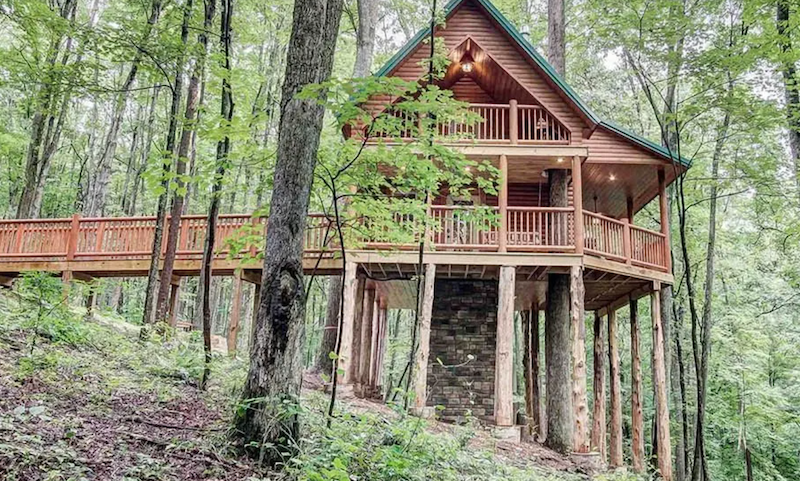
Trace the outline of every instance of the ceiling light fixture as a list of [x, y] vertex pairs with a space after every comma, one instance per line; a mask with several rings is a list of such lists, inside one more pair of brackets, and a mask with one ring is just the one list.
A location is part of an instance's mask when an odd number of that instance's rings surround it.
[[610, 181], [614, 181], [616, 180], [616, 176], [612, 173], [611, 175], [610, 173], [609, 179]]
[[564, 160], [563, 157], [558, 157], [557, 160], [558, 163], [563, 163]]
[[467, 61], [467, 62], [462, 63], [462, 69], [465, 73], [469, 73], [472, 72], [473, 68], [473, 66], [472, 62]]

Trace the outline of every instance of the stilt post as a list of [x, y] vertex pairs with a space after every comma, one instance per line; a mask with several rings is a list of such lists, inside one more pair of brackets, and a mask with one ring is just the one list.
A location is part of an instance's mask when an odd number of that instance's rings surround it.
[[654, 289], [651, 293], [651, 309], [653, 340], [654, 382], [656, 394], [656, 421], [658, 441], [657, 449], [658, 465], [661, 478], [667, 481], [671, 481], [673, 476], [672, 466], [668, 399], [667, 395], [664, 328], [662, 322], [660, 304], [661, 287], [659, 282], [654, 282]]
[[502, 427], [514, 426], [513, 395], [513, 379], [514, 375], [513, 356], [514, 322], [515, 266], [500, 266], [499, 282], [495, 366], [495, 388], [494, 411], [495, 425]]
[[611, 409], [610, 418], [610, 432], [609, 463], [610, 467], [614, 468], [621, 467], [623, 463], [622, 414], [621, 393], [620, 364], [618, 348], [616, 313], [614, 309], [608, 308], [608, 315], [609, 368], [610, 380], [610, 405]]
[[638, 301], [632, 298], [629, 303], [630, 317], [631, 346], [631, 459], [633, 470], [638, 473], [644, 472], [644, 426], [642, 406], [642, 394], [643, 396], [641, 361], [639, 324], [638, 319]]
[[593, 421], [591, 439], [591, 450], [599, 453], [603, 461], [606, 461], [606, 400], [605, 377], [605, 349], [602, 318], [596, 310], [594, 314], [593, 333], [594, 337], [593, 352], [593, 392], [594, 396], [593, 401]]
[[430, 351], [430, 336], [435, 282], [436, 264], [426, 264], [425, 269], [424, 284], [422, 293], [419, 317], [419, 325], [418, 346], [415, 354], [414, 369], [414, 402], [412, 412], [416, 415], [424, 417], [428, 414], [425, 409], [427, 400], [427, 370]]

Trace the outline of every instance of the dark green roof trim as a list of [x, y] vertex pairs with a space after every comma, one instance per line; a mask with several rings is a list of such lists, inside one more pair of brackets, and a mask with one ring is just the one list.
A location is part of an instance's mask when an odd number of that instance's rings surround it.
[[601, 121], [599, 125], [619, 135], [640, 146], [657, 153], [669, 160], [675, 161], [687, 168], [691, 166], [691, 161], [686, 159], [683, 157], [678, 157], [676, 152], [672, 152], [667, 148], [648, 139], [637, 135], [630, 131], [608, 121]]
[[[473, 0], [483, 7], [491, 16], [551, 80], [555, 85], [561, 89], [590, 122], [596, 125], [601, 125], [617, 134], [642, 147], [652, 151], [668, 159], [677, 161], [688, 168], [691, 163], [683, 158], [679, 158], [660, 145], [650, 140], [637, 135], [613, 124], [602, 120], [583, 102], [577, 94], [558, 74], [545, 58], [540, 55], [536, 50], [489, 0]], [[422, 41], [430, 35], [430, 26], [420, 31], [385, 64], [373, 75], [378, 76], [388, 76]], [[445, 17], [449, 16], [458, 6], [466, 0], [450, 0], [445, 7]]]

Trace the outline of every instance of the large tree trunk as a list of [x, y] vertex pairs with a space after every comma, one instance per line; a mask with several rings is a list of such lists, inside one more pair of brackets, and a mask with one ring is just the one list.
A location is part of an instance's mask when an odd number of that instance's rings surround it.
[[[143, 316], [143, 325], [151, 324], [165, 319], [156, 316], [155, 308], [156, 289], [161, 253], [169, 190], [169, 175], [174, 158], [178, 118], [180, 109], [183, 85], [183, 75], [185, 58], [182, 53], [177, 61], [174, 84], [172, 90], [172, 98], [168, 128], [163, 156], [161, 179], [161, 192], [158, 198], [154, 234], [145, 297]], [[188, 40], [189, 30], [193, 0], [187, 0], [184, 6], [181, 34], [181, 43], [185, 52]], [[163, 288], [169, 289], [169, 282], [167, 282]]]
[[549, 62], [560, 76], [565, 77], [565, 0], [548, 0], [548, 44], [547, 57]]
[[[353, 77], [357, 78], [369, 75], [373, 59], [378, 11], [378, 0], [358, 0], [358, 29], [356, 33], [356, 58], [353, 70]], [[336, 341], [337, 333], [336, 329], [339, 324], [339, 314], [342, 283], [341, 276], [334, 276], [328, 286], [326, 324], [323, 338], [323, 342], [317, 357], [316, 368], [322, 372], [330, 372], [332, 364], [330, 353]]]
[[[547, 434], [545, 445], [561, 453], [569, 453], [573, 445], [573, 421], [571, 361], [570, 310], [570, 275], [549, 273], [548, 278], [548, 286], [545, 327], [545, 347], [547, 402]], [[561, 207], [568, 205], [567, 170], [548, 170], [550, 189], [550, 206]]]
[[166, 251], [160, 279], [156, 308], [156, 319], [160, 320], [166, 317], [168, 306], [170, 282], [172, 275], [180, 235], [181, 219], [185, 197], [183, 190], [185, 186], [183, 178], [186, 172], [186, 160], [189, 156], [192, 143], [192, 138], [196, 128], [201, 83], [205, 66], [205, 60], [207, 53], [208, 37], [205, 31], [210, 31], [213, 25], [214, 6], [205, 10], [203, 30], [198, 34], [198, 42], [200, 48], [188, 86], [186, 103], [182, 133], [178, 149], [176, 168], [176, 181], [177, 189], [173, 196], [169, 222]]
[[795, 184], [798, 190], [797, 194], [800, 198], [800, 83], [792, 53], [793, 47], [791, 39], [791, 8], [792, 0], [777, 0], [776, 23], [779, 39], [779, 44], [784, 60], [780, 67], [784, 83], [784, 95], [785, 99], [789, 146], [795, 173]]
[[[281, 114], [269, 227], [267, 231], [261, 293], [249, 370], [242, 397], [249, 404], [236, 419], [237, 434], [251, 453], [270, 463], [279, 462], [285, 453], [294, 450], [292, 440], [299, 439], [299, 421], [296, 414], [285, 415], [284, 401], [295, 403], [299, 402], [302, 373], [301, 354], [305, 335], [304, 324], [303, 242], [307, 218], [308, 206], [324, 111], [317, 99], [299, 99], [294, 96], [307, 85], [325, 81], [331, 72], [343, 0], [297, 0], [294, 7], [292, 31], [287, 56], [286, 72], [281, 101]], [[264, 443], [272, 443], [279, 449], [268, 449]], [[260, 449], [250, 448], [256, 442]], [[262, 400], [253, 404], [252, 399]]]

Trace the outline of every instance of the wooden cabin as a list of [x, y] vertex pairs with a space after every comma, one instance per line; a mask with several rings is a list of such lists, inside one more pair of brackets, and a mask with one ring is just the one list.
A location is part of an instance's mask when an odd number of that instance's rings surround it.
[[[424, 257], [425, 282], [420, 307], [421, 326], [414, 375], [418, 413], [433, 405], [443, 405], [442, 418], [457, 422], [468, 414], [500, 426], [513, 426], [517, 419], [512, 404], [514, 311], [538, 320], [550, 297], [548, 291], [552, 276], [571, 276], [571, 318], [551, 321], [581, 323], [586, 310], [613, 319], [615, 309], [648, 295], [657, 313], [661, 286], [673, 283], [666, 188], [689, 164], [653, 142], [600, 119], [488, 0], [454, 0], [446, 7], [446, 23], [433, 33], [447, 45], [450, 64], [440, 84], [484, 119], [474, 125], [449, 125], [442, 128], [469, 131], [474, 139], [455, 146], [471, 158], [491, 161], [502, 172], [498, 196], [476, 196], [466, 201], [439, 196], [429, 212], [439, 226]], [[11, 278], [26, 270], [61, 271], [66, 277], [139, 276], [147, 275], [155, 218], [80, 218], [0, 222], [0, 276]], [[419, 254], [401, 250], [380, 251], [371, 243], [347, 253], [341, 358], [342, 385], [365, 397], [379, 392], [387, 334], [387, 309], [415, 308]], [[183, 216], [175, 272], [176, 279], [199, 274], [205, 224], [204, 216]], [[431, 32], [421, 31], [376, 74], [417, 81], [425, 74], [420, 64], [428, 53], [423, 41]], [[311, 214], [306, 239], [307, 269], [318, 274], [338, 274], [344, 267], [339, 259], [322, 256], [325, 216]], [[230, 259], [222, 248], [213, 266], [214, 275], [237, 275], [237, 281], [260, 282], [260, 262]], [[495, 207], [500, 222], [495, 226], [475, 226], [458, 213], [479, 205]], [[246, 215], [221, 216], [217, 238], [222, 242], [244, 224], [266, 222]], [[640, 227], [638, 212], [657, 199], [659, 230]], [[374, 98], [367, 105], [378, 113], [392, 99]], [[566, 180], [566, 195], [552, 188], [555, 176]], [[236, 346], [237, 312], [232, 314], [232, 351]], [[586, 428], [586, 419], [576, 419], [576, 432]], [[660, 331], [660, 319], [653, 317], [654, 331]], [[388, 143], [405, 139], [380, 139]]]

